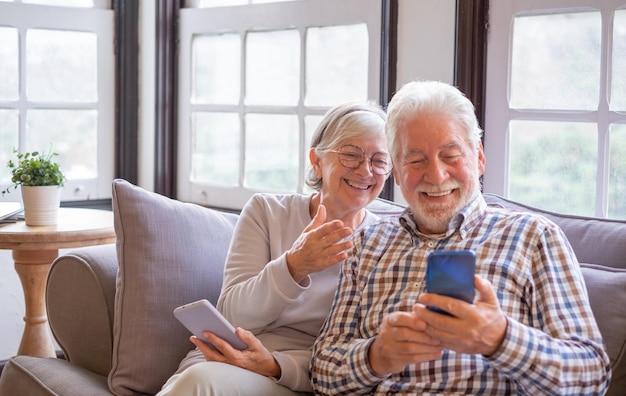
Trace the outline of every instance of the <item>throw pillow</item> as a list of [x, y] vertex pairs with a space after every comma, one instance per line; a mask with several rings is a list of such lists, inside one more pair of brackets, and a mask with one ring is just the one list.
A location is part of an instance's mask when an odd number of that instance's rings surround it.
[[110, 390], [117, 395], [127, 395], [139, 393], [154, 394], [159, 391], [162, 385], [176, 370], [180, 361], [193, 346], [189, 340], [190, 333], [175, 319], [172, 312], [175, 307], [206, 297], [215, 305], [221, 288], [225, 258], [237, 216], [174, 200], [138, 187], [124, 180], [118, 179], [113, 182], [112, 195], [117, 251], [119, 265], [114, 314], [112, 368], [108, 378]]
[[617, 382], [622, 384], [621, 389], [626, 389], [626, 311], [623, 306], [626, 299], [626, 270], [591, 264], [581, 263], [581, 268], [589, 296], [590, 304], [599, 327], [611, 362], [612, 372], [612, 390]]

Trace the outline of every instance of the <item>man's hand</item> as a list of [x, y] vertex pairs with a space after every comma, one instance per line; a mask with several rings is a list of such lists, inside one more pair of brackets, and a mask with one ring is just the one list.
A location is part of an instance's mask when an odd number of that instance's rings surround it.
[[436, 359], [441, 356], [443, 350], [437, 341], [424, 331], [427, 327], [425, 322], [417, 318], [414, 314], [403, 312], [395, 312], [384, 318], [378, 335], [370, 346], [368, 357], [372, 370], [378, 375], [401, 372], [409, 364]]
[[[497, 351], [505, 336], [508, 322], [504, 314], [501, 310], [496, 295], [488, 281], [475, 276], [474, 283], [478, 296], [472, 304], [453, 298], [427, 293], [421, 295], [418, 299], [419, 303], [414, 306], [413, 313], [427, 325], [425, 332], [433, 339], [439, 342], [442, 347], [461, 353], [491, 355]], [[426, 305], [439, 307], [453, 315], [452, 317], [433, 312], [427, 309]]]
[[236, 328], [236, 334], [242, 341], [248, 345], [248, 348], [241, 350], [234, 349], [228, 342], [209, 332], [202, 333], [211, 343], [216, 349], [212, 348], [195, 336], [190, 337], [191, 342], [198, 347], [207, 361], [214, 361], [226, 363], [269, 377], [279, 378], [281, 374], [281, 368], [269, 351], [263, 345], [260, 340], [250, 332], [241, 328]]

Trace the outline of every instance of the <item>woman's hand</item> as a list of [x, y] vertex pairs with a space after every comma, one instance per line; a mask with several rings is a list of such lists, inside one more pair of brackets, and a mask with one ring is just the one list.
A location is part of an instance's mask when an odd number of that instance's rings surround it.
[[324, 205], [319, 205], [316, 215], [287, 252], [286, 255], [287, 265], [292, 276], [296, 282], [301, 282], [308, 274], [321, 271], [330, 266], [340, 262], [346, 259], [347, 255], [345, 251], [353, 246], [351, 240], [345, 240], [353, 233], [353, 229], [349, 227], [345, 227], [343, 222], [339, 220], [334, 220], [325, 224], [327, 213]]
[[226, 363], [269, 377], [279, 378], [281, 374], [281, 368], [269, 351], [263, 345], [259, 339], [250, 332], [241, 328], [236, 328], [236, 334], [242, 341], [248, 345], [248, 348], [241, 350], [234, 349], [228, 342], [209, 332], [202, 333], [211, 343], [216, 349], [212, 348], [195, 336], [191, 336], [190, 340], [203, 354], [207, 361], [214, 361]]

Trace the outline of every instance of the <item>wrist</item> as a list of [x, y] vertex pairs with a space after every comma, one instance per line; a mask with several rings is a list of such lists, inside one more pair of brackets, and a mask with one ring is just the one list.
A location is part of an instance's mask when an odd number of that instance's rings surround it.
[[378, 338], [376, 337], [369, 347], [367, 357], [369, 366], [373, 373], [377, 376], [383, 376], [387, 373], [385, 369], [384, 365], [380, 360], [380, 349], [378, 345]]

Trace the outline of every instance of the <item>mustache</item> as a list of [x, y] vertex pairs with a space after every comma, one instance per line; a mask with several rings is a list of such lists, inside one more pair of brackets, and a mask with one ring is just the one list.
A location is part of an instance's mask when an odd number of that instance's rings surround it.
[[458, 182], [450, 181], [444, 183], [440, 185], [436, 185], [428, 183], [422, 183], [418, 185], [415, 189], [416, 192], [421, 193], [438, 193], [453, 190], [459, 188], [460, 186]]

